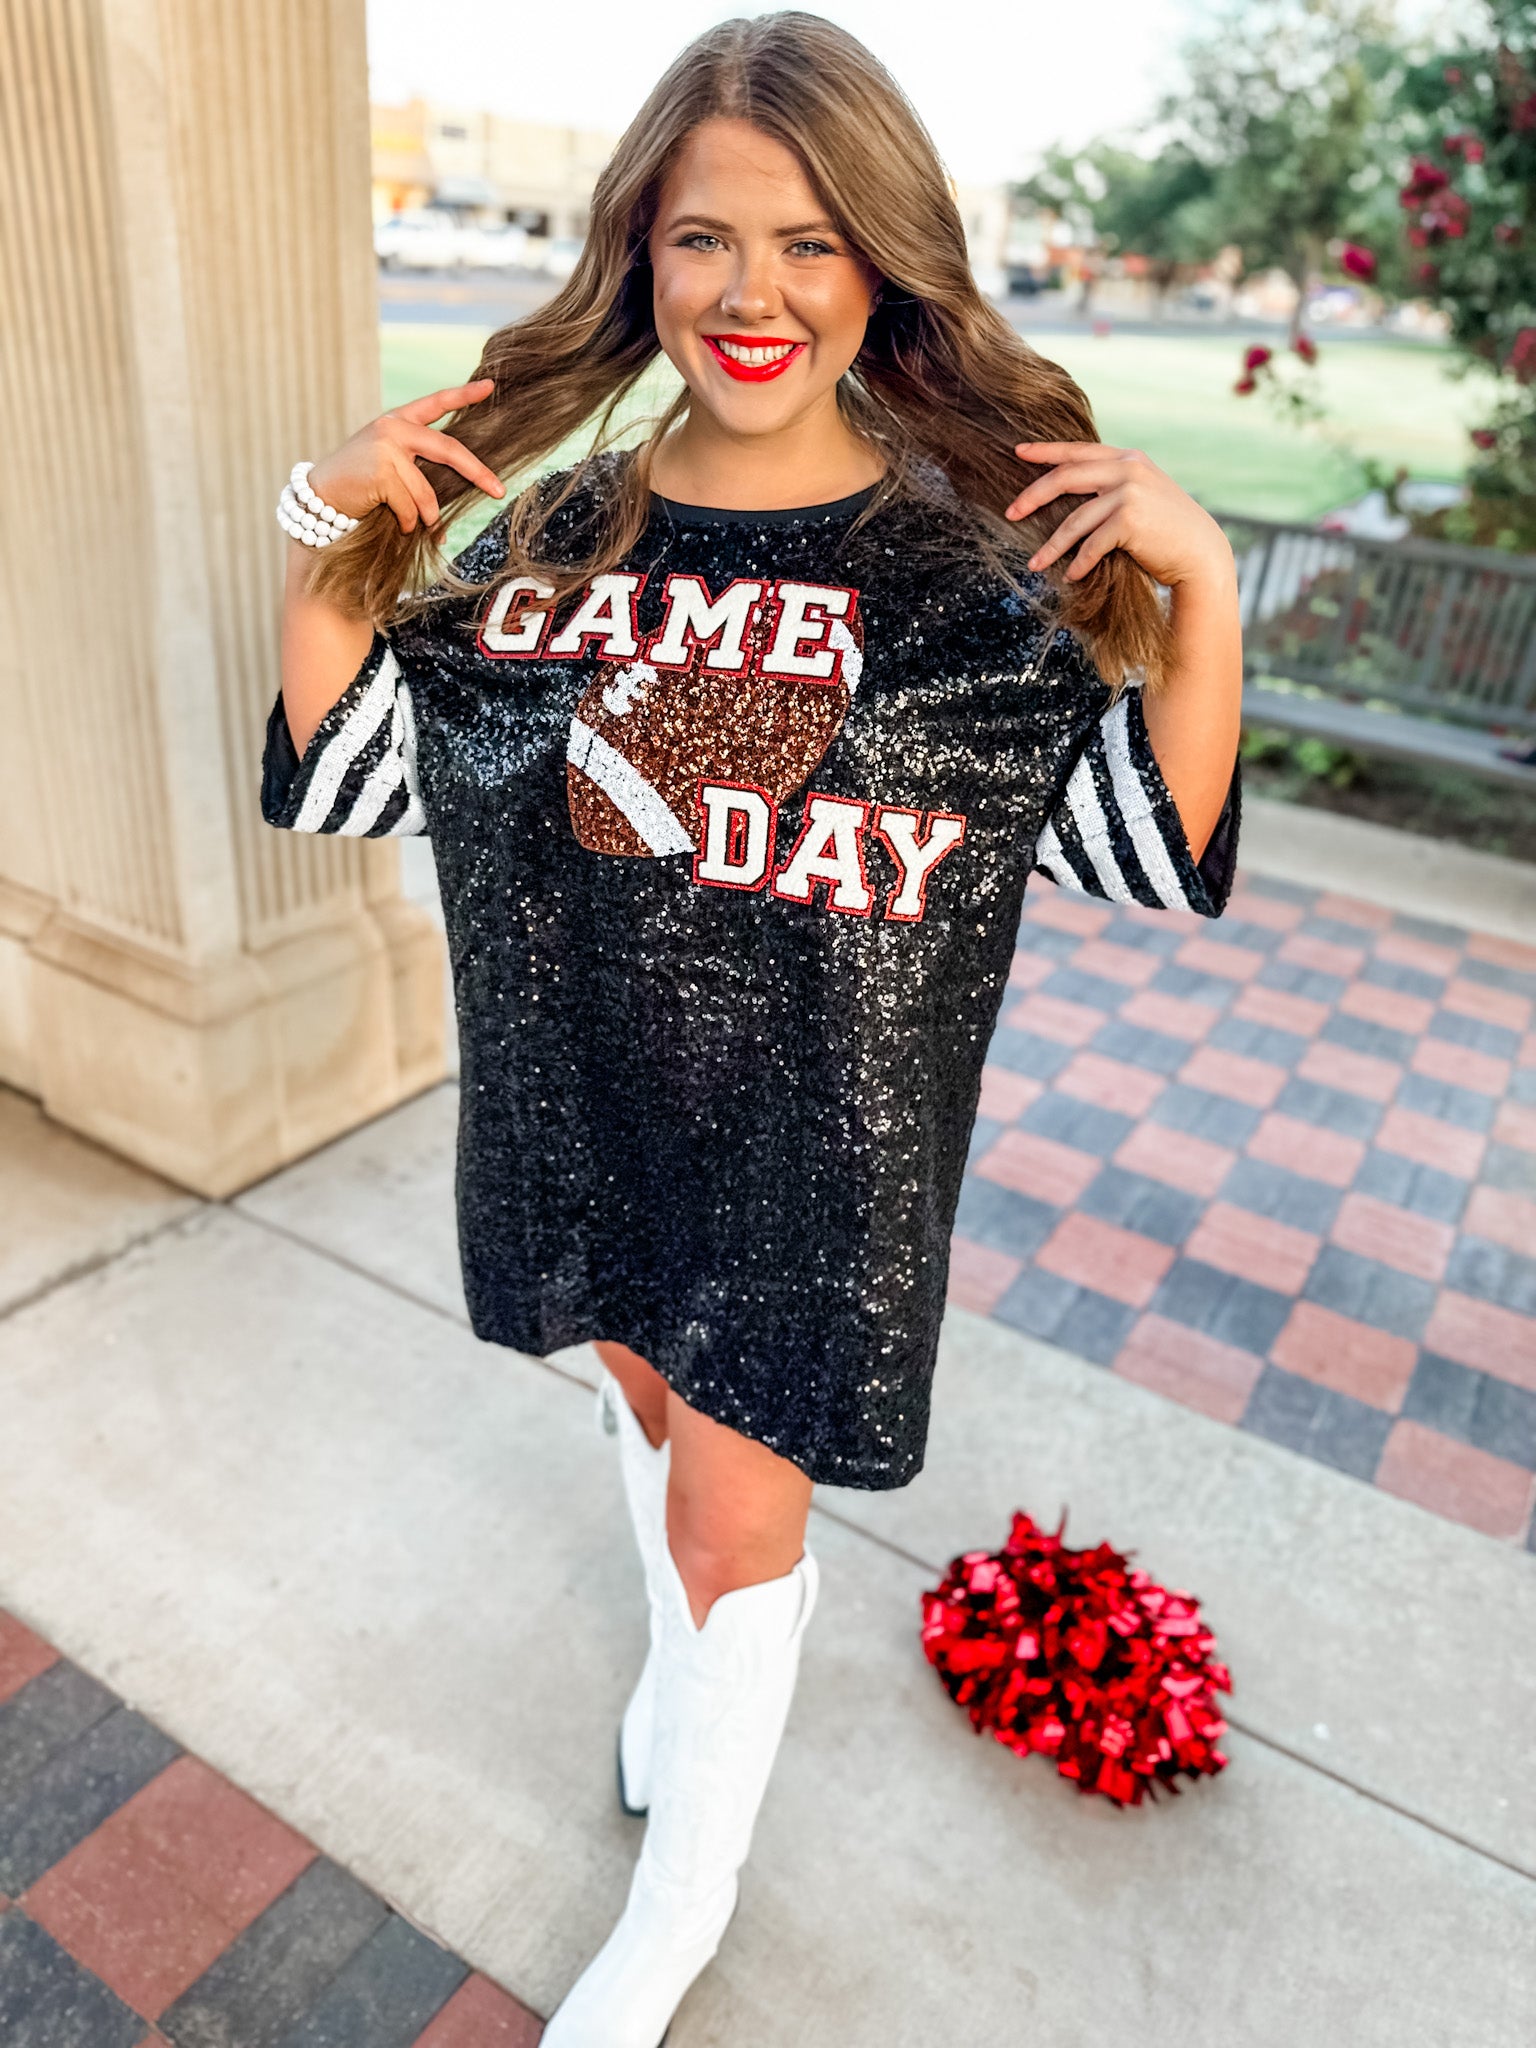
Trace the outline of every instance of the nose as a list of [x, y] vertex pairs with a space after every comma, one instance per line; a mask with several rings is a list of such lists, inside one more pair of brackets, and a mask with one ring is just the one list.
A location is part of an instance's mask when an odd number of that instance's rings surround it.
[[782, 310], [782, 298], [774, 274], [773, 251], [769, 248], [743, 245], [737, 252], [729, 281], [719, 298], [722, 312], [728, 317], [746, 322], [769, 320]]

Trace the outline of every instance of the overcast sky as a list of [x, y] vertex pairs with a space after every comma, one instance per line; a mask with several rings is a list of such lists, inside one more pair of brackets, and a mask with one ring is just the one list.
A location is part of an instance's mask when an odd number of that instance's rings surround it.
[[[1174, 75], [1174, 49], [1187, 24], [1203, 10], [1195, 0], [858, 0], [817, 10], [861, 37], [891, 69], [925, 118], [953, 175], [962, 182], [988, 182], [1022, 173], [1050, 140], [1080, 141], [1145, 114]], [[771, 10], [751, 5], [712, 5], [706, 0], [434, 0], [368, 0], [373, 97], [388, 102], [414, 95], [531, 118], [617, 131], [626, 124], [667, 62], [692, 37], [717, 20]]]

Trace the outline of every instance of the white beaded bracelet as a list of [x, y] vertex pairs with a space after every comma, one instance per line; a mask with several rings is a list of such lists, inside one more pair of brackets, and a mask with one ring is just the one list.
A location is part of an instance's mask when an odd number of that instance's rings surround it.
[[302, 462], [295, 465], [277, 505], [276, 516], [280, 527], [292, 538], [312, 548], [326, 547], [355, 528], [359, 521], [330, 506], [311, 489], [307, 480], [314, 464]]

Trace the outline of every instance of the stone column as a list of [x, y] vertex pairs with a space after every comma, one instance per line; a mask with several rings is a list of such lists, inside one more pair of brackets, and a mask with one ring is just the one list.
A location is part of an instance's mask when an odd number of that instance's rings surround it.
[[444, 1071], [442, 944], [429, 918], [400, 895], [398, 847], [274, 833], [259, 818], [260, 733], [278, 681], [277, 625], [283, 542], [271, 509], [291, 462], [324, 451], [379, 408], [363, 0], [0, 0], [0, 390], [8, 463], [0, 507], [0, 708], [5, 766], [0, 807], [0, 1077], [38, 1096], [52, 1116], [208, 1196], [225, 1195], [431, 1083]]

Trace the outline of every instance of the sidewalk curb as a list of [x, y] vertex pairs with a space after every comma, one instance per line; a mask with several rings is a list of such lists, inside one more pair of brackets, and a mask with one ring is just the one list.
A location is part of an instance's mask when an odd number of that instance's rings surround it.
[[1244, 797], [1239, 865], [1272, 878], [1364, 899], [1402, 913], [1536, 945], [1536, 866], [1329, 812], [1258, 797]]

